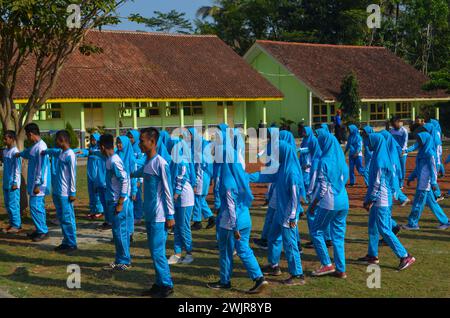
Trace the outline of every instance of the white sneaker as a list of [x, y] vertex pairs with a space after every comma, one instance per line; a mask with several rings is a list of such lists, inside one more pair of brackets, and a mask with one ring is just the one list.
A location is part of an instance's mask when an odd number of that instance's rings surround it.
[[450, 226], [450, 224], [443, 224], [439, 226], [438, 225], [437, 229], [444, 230], [448, 229]]
[[436, 202], [439, 202], [444, 200], [445, 198], [442, 194], [440, 197], [436, 198]]
[[170, 265], [177, 264], [181, 263], [181, 257], [180, 257], [176, 255], [172, 255], [168, 260], [168, 264]]
[[182, 258], [180, 262], [183, 264], [191, 264], [194, 260], [193, 256], [190, 254], [188, 254]]
[[401, 206], [404, 207], [409, 203], [412, 201], [408, 198], [402, 203], [401, 202]]
[[409, 225], [404, 225], [403, 224], [402, 229], [412, 231], [416, 231], [420, 229], [417, 225], [417, 227], [413, 227]]

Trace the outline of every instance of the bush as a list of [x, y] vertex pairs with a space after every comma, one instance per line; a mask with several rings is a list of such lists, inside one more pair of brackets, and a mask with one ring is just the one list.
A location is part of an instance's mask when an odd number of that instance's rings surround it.
[[70, 146], [73, 150], [74, 149], [79, 147], [79, 139], [78, 135], [74, 130], [71, 124], [69, 123], [67, 123], [65, 128], [69, 134], [70, 138]]

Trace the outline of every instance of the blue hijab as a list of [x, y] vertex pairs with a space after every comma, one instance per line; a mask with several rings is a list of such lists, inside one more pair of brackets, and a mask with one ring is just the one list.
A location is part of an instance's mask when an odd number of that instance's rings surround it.
[[306, 197], [306, 193], [304, 187], [303, 174], [302, 176], [301, 167], [297, 155], [296, 149], [289, 144], [284, 141], [279, 141], [279, 166], [277, 174], [277, 179], [276, 183], [277, 189], [281, 186], [282, 190], [277, 191], [277, 198], [285, 209], [288, 203], [290, 198], [287, 197], [287, 189], [291, 189], [292, 185], [296, 185], [298, 190], [301, 197]]
[[386, 130], [384, 130], [379, 133], [385, 138], [389, 157], [392, 163], [395, 167], [395, 172], [399, 179], [403, 181], [403, 177], [400, 160], [400, 157], [402, 153], [402, 150], [398, 143], [396, 142], [391, 133]]
[[439, 145], [442, 145], [442, 141], [438, 133], [438, 131], [436, 127], [431, 123], [426, 123], [424, 126], [425, 129], [429, 132], [432, 137], [433, 142], [436, 149]]
[[96, 141], [96, 145], [92, 145], [90, 142], [89, 146], [89, 150], [94, 151], [100, 150], [99, 149], [99, 143], [101, 135], [98, 133], [93, 133], [92, 135], [91, 133], [91, 138], [93, 137]]
[[318, 170], [326, 173], [327, 178], [335, 194], [339, 193], [345, 189], [345, 185], [347, 181], [349, 170], [346, 162], [344, 153], [340, 145], [335, 136], [325, 129], [321, 128], [316, 130], [318, 142], [321, 149], [321, 155]]
[[136, 160], [131, 143], [129, 138], [125, 136], [120, 136], [116, 138], [122, 143], [122, 150], [117, 150], [116, 152], [122, 160], [124, 165], [124, 168], [128, 175], [129, 174], [130, 174], [136, 170]]
[[279, 139], [280, 141], [284, 141], [295, 148], [296, 148], [296, 144], [295, 139], [293, 135], [290, 131], [285, 130], [281, 130], [279, 133]]
[[142, 153], [142, 152], [139, 146], [139, 141], [140, 135], [139, 131], [133, 129], [128, 131], [128, 134], [131, 134], [134, 140], [132, 147], [136, 157], [140, 156]]
[[361, 137], [359, 133], [359, 129], [354, 125], [350, 125], [348, 128], [350, 133], [348, 139], [348, 143], [351, 144], [357, 144], [361, 139]]
[[430, 160], [434, 160], [435, 154], [436, 156], [433, 140], [431, 135], [427, 132], [421, 132], [417, 134], [417, 139], [419, 143], [419, 150], [417, 156], [417, 160], [422, 159]]
[[176, 182], [176, 178], [179, 171], [178, 170], [179, 167], [184, 165], [187, 169], [186, 174], [190, 184], [192, 185], [195, 183], [196, 179], [195, 171], [192, 171], [192, 166], [189, 162], [189, 158], [190, 156], [189, 151], [189, 147], [186, 142], [182, 139], [178, 138], [172, 138], [170, 145], [171, 148], [167, 149], [170, 153], [173, 160], [170, 163], [170, 167], [172, 179], [175, 187]]
[[442, 135], [442, 131], [439, 121], [435, 119], [430, 119], [430, 123], [433, 124], [433, 125], [436, 129], [438, 133]]
[[167, 148], [166, 144], [170, 144], [168, 141], [167, 137], [168, 135], [170, 140], [170, 135], [164, 130], [160, 131], [160, 132], [157, 144], [157, 153], [166, 160], [166, 162], [170, 164], [170, 163], [172, 160], [171, 156]]
[[328, 132], [330, 132], [328, 124], [323, 123], [320, 125], [320, 129], [321, 128], [327, 131]]
[[389, 172], [392, 177], [394, 174], [393, 164], [391, 160], [389, 155], [389, 151], [387, 145], [386, 139], [380, 134], [374, 133], [369, 136], [369, 146], [373, 153], [371, 162], [369, 170], [369, 184], [373, 184], [377, 177], [378, 170], [381, 170], [385, 172]]

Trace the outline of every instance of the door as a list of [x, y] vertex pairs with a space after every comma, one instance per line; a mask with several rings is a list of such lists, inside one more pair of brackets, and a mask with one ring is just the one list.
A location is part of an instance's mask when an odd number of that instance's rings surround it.
[[87, 130], [101, 126], [104, 126], [103, 113], [102, 103], [87, 103], [84, 105], [85, 111], [85, 126]]

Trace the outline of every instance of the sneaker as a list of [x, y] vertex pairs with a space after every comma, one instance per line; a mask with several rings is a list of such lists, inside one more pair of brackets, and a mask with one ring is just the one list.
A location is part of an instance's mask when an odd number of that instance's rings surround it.
[[305, 243], [304, 246], [305, 248], [310, 249], [314, 248], [314, 245], [312, 241]]
[[20, 232], [21, 230], [21, 228], [18, 228], [10, 226], [9, 227], [2, 229], [2, 233], [7, 234], [15, 234]]
[[51, 219], [50, 221], [49, 219], [49, 223], [52, 225], [53, 225], [57, 226], [61, 224], [60, 223], [58, 219]]
[[202, 229], [202, 223], [200, 222], [194, 222], [191, 227], [192, 232], [193, 231], [197, 231]]
[[212, 283], [208, 283], [207, 286], [208, 288], [216, 290], [226, 290], [231, 289], [231, 283], [223, 284], [219, 281], [218, 282]]
[[181, 259], [181, 264], [185, 264], [186, 265], [191, 264], [194, 260], [193, 256], [190, 254], [188, 254]]
[[341, 272], [335, 271], [333, 274], [334, 277], [342, 279], [346, 279], [347, 278], [347, 274], [345, 272]]
[[49, 234], [47, 233], [43, 233], [35, 235], [32, 239], [33, 242], [41, 242], [46, 240], [49, 239]]
[[181, 257], [180, 257], [176, 255], [172, 255], [168, 260], [168, 264], [171, 265], [177, 264], [181, 263]]
[[112, 229], [112, 225], [106, 222], [105, 222], [98, 228], [101, 230], [108, 230]]
[[402, 229], [410, 231], [416, 231], [420, 229], [419, 226], [410, 226], [408, 223], [407, 225], [404, 225], [403, 224]]
[[305, 281], [304, 275], [300, 275], [298, 276], [291, 276], [287, 279], [282, 282], [284, 285], [291, 286], [298, 286], [305, 285], [306, 282]]
[[31, 239], [32, 239], [38, 235], [39, 235], [39, 233], [35, 231], [31, 233], [27, 233], [27, 237]]
[[446, 198], [442, 195], [436, 198], [436, 202], [439, 202], [444, 200]]
[[153, 284], [151, 288], [147, 290], [144, 290], [141, 295], [144, 296], [152, 296], [156, 294], [156, 293], [160, 291], [161, 287], [159, 285], [155, 284]]
[[246, 292], [249, 294], [258, 294], [260, 293], [267, 287], [268, 283], [265, 279], [264, 277], [261, 277], [255, 280], [255, 284], [251, 289]]
[[131, 265], [129, 264], [120, 264], [112, 263], [108, 265], [103, 267], [103, 270], [108, 271], [125, 271], [131, 268]]
[[410, 266], [417, 260], [412, 256], [408, 254], [408, 256], [401, 259], [398, 269], [400, 271], [407, 269]]
[[363, 257], [357, 259], [358, 262], [366, 264], [379, 264], [379, 258], [377, 257], [375, 257], [367, 255]]
[[280, 276], [282, 273], [280, 267], [278, 265], [274, 267], [271, 265], [269, 264], [262, 268], [262, 272], [267, 275], [274, 276]]
[[60, 245], [54, 248], [54, 251], [60, 253], [68, 253], [73, 252], [77, 250], [77, 247], [75, 246], [71, 246], [63, 244]]
[[401, 227], [398, 225], [396, 226], [392, 229], [392, 231], [394, 234], [394, 235], [398, 236], [399, 232], [401, 231]]
[[158, 291], [155, 292], [152, 296], [152, 297], [157, 298], [166, 298], [170, 296], [170, 295], [174, 293], [174, 291], [173, 287], [165, 286], [161, 286]]
[[256, 246], [261, 249], [266, 250], [268, 249], [268, 244], [267, 240], [261, 239], [254, 239], [253, 241]]
[[437, 229], [444, 230], [448, 229], [450, 226], [450, 224], [441, 224], [441, 225], [437, 227]]
[[328, 247], [332, 247], [333, 245], [332, 241], [330, 240], [326, 240], [326, 246]]
[[401, 206], [404, 207], [412, 201], [408, 198], [403, 202], [402, 201]]
[[168, 230], [168, 235], [174, 235], [174, 229], [173, 228], [171, 229]]
[[327, 266], [322, 266], [318, 269], [312, 272], [312, 276], [317, 277], [323, 276], [335, 273], [335, 268], [332, 264]]
[[208, 218], [208, 223], [206, 227], [206, 229], [211, 229], [215, 227], [216, 223], [215, 217], [213, 216], [212, 216]]

